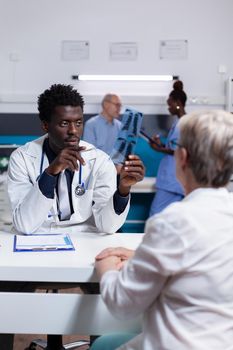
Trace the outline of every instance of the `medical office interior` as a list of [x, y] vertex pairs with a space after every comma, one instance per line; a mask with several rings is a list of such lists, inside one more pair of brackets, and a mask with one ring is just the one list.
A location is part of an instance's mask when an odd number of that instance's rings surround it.
[[[143, 113], [143, 122], [149, 134], [160, 133], [166, 138], [169, 122], [166, 100], [176, 76], [183, 81], [188, 98], [186, 108], [187, 112], [199, 109], [225, 109], [233, 112], [233, 95], [232, 90], [233, 68], [233, 47], [232, 43], [233, 23], [232, 19], [233, 5], [232, 0], [198, 0], [194, 1], [180, 0], [120, 0], [116, 1], [102, 0], [0, 0], [0, 154], [0, 224], [2, 228], [11, 223], [11, 217], [7, 201], [5, 179], [7, 159], [14, 148], [41, 135], [42, 131], [37, 113], [37, 98], [39, 94], [54, 83], [71, 84], [84, 96], [85, 103], [84, 112], [85, 120], [101, 112], [101, 101], [104, 95], [110, 92], [118, 94], [121, 98], [123, 106], [121, 114], [127, 106]], [[155, 192], [155, 180], [161, 155], [152, 150], [143, 136], [138, 138], [136, 153], [142, 158], [146, 167], [146, 179], [132, 190], [132, 204], [127, 220], [122, 229], [123, 232], [143, 232], [151, 201]], [[77, 78], [82, 74], [95, 75], [145, 75], [172, 76], [170, 81], [161, 81], [129, 80], [123, 81], [81, 81]]]

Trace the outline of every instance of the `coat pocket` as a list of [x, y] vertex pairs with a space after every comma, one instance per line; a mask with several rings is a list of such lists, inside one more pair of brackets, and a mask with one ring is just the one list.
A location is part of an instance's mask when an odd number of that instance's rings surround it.
[[73, 197], [73, 204], [74, 214], [71, 216], [74, 216], [74, 220], [78, 219], [79, 222], [82, 222], [86, 220], [91, 216], [92, 216], [93, 189], [88, 189], [90, 190], [85, 190], [85, 193], [79, 196], [74, 194]]

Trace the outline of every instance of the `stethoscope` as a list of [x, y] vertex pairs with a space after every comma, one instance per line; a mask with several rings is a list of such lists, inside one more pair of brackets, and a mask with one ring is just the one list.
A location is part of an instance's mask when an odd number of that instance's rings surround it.
[[[74, 191], [77, 198], [78, 197], [84, 195], [86, 191], [84, 182], [82, 180], [82, 166], [80, 162], [79, 163], [79, 181], [77, 186], [76, 186]], [[42, 153], [40, 165], [40, 173], [37, 179], [38, 180], [42, 174], [43, 170], [43, 165], [44, 161], [45, 153], [43, 150]]]
[[86, 191], [85, 189], [84, 182], [82, 182], [82, 166], [80, 162], [79, 163], [79, 182], [77, 186], [75, 188], [75, 194], [76, 196], [80, 196], [84, 195], [85, 191]]

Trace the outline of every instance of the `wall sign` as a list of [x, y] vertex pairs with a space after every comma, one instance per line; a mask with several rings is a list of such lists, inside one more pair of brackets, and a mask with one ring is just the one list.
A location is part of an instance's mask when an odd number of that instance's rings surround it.
[[163, 60], [173, 60], [171, 59], [182, 60], [187, 59], [188, 55], [188, 41], [186, 40], [161, 40], [160, 43], [159, 54], [159, 58]]
[[71, 41], [67, 40], [69, 41], [62, 41], [62, 52], [61, 56], [63, 61], [69, 61], [88, 60], [89, 58], [89, 46], [90, 46], [88, 41]]
[[133, 61], [137, 60], [138, 52], [138, 48], [137, 43], [133, 42], [118, 42], [114, 43], [110, 43], [109, 58], [113, 61]]

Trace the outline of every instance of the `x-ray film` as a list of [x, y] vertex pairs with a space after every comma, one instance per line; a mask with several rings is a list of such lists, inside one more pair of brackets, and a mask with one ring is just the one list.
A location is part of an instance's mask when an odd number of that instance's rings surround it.
[[128, 156], [129, 155], [134, 153], [138, 137], [140, 132], [143, 114], [133, 109], [127, 108], [124, 113], [122, 119], [122, 126], [119, 132], [118, 137], [114, 146], [114, 148], [111, 154], [111, 157], [114, 163], [117, 164], [123, 163]]

